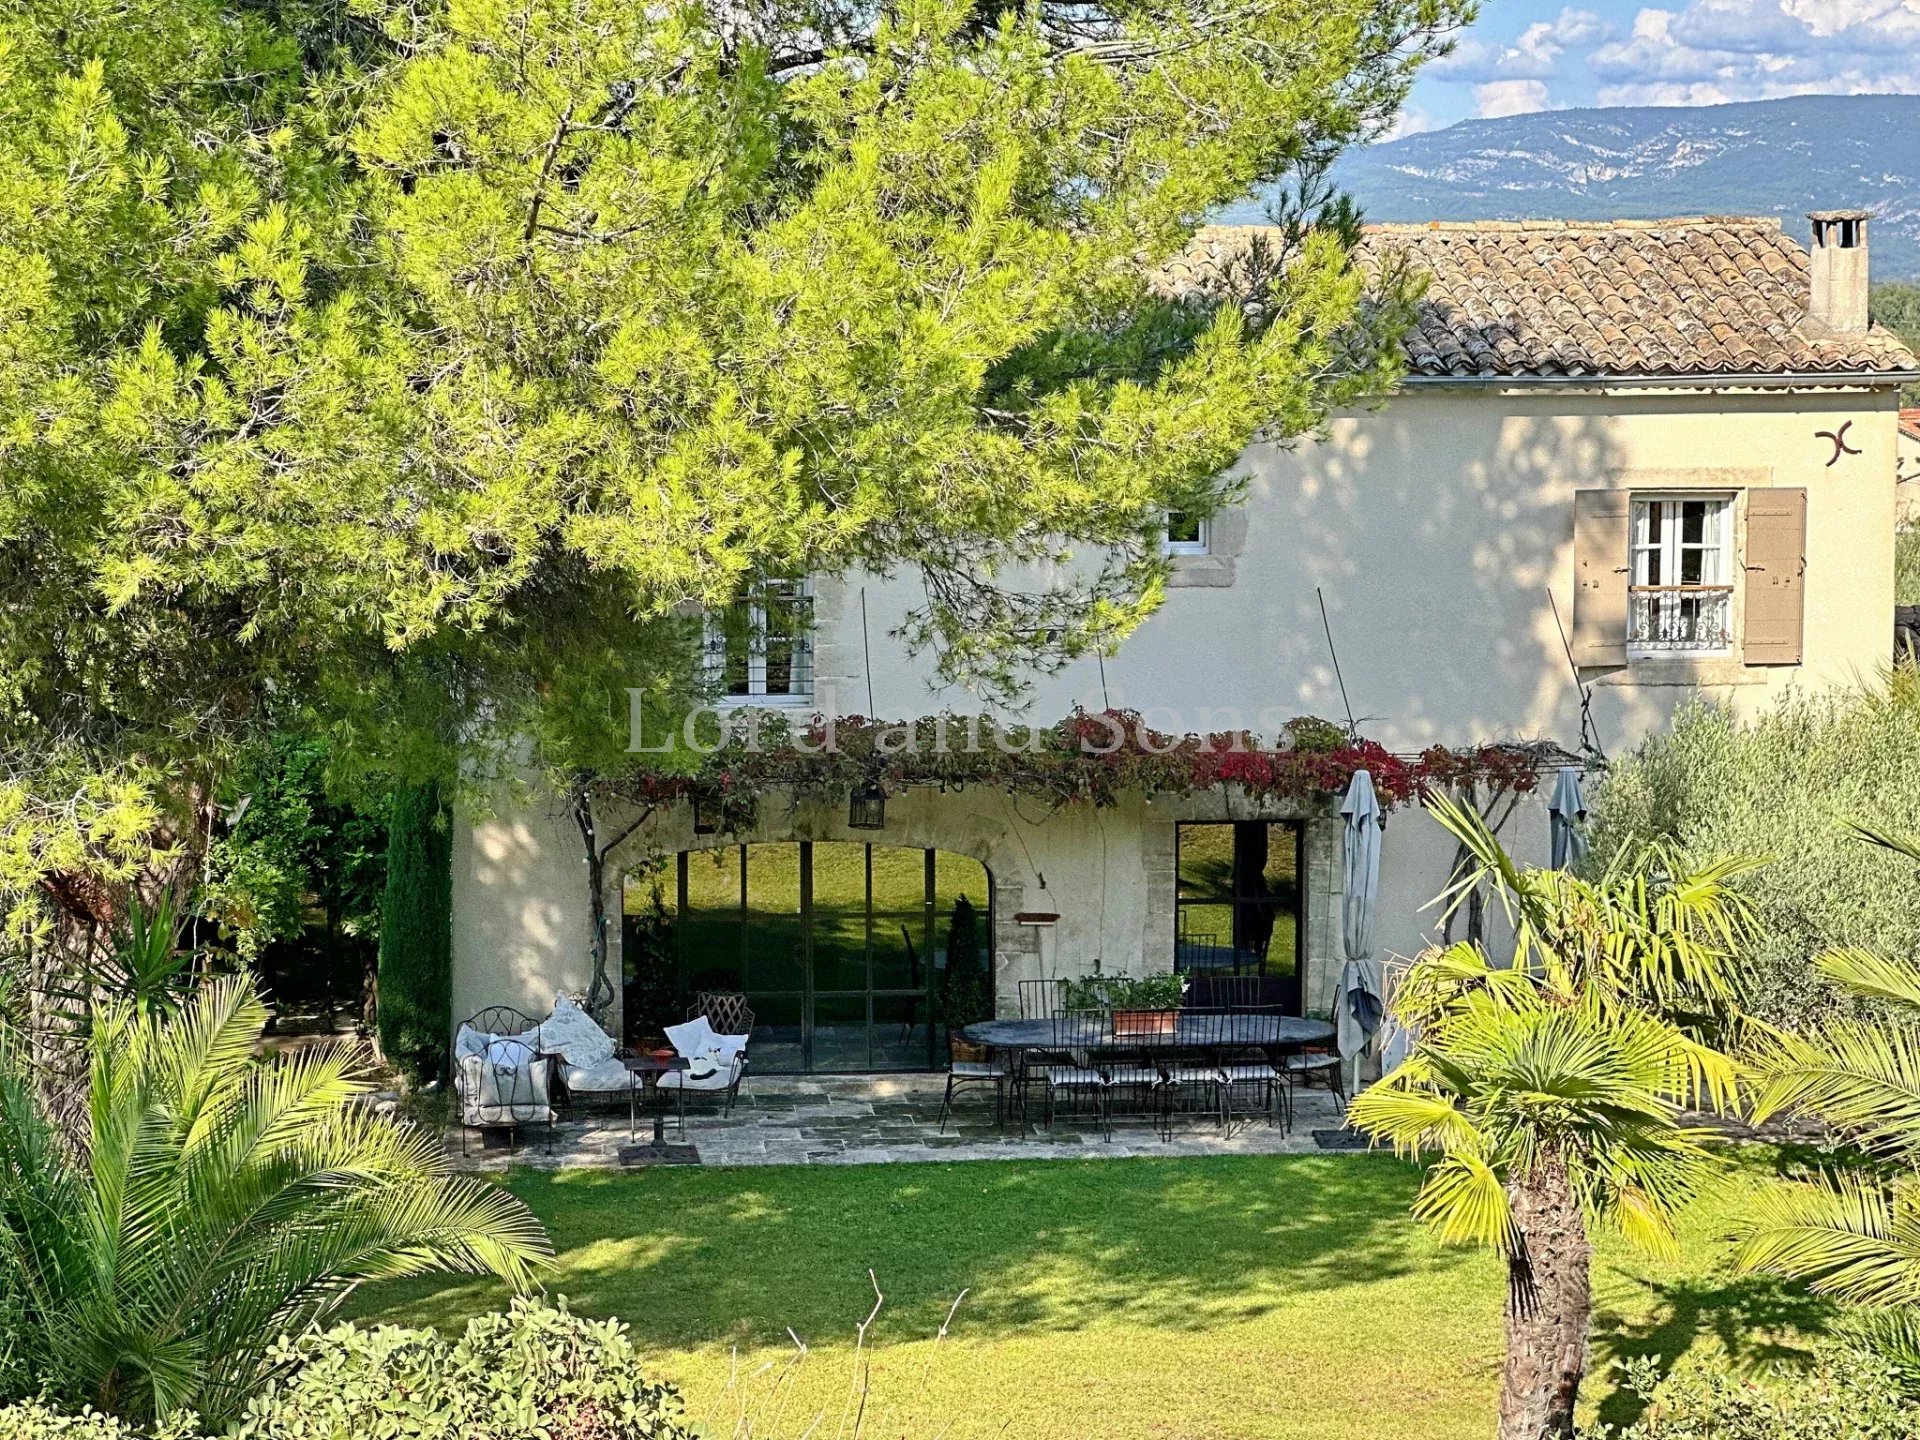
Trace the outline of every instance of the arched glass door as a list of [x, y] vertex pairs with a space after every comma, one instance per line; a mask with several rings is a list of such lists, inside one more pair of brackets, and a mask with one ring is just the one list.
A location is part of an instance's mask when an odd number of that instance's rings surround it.
[[755, 1012], [754, 1067], [762, 1073], [932, 1069], [944, 1061], [948, 1009], [958, 1005], [962, 1024], [991, 1002], [991, 878], [982, 864], [959, 854], [912, 847], [821, 841], [737, 845], [680, 853], [649, 874], [629, 879], [625, 936], [629, 1036], [635, 1038], [680, 1018], [690, 997], [699, 990], [743, 990]]

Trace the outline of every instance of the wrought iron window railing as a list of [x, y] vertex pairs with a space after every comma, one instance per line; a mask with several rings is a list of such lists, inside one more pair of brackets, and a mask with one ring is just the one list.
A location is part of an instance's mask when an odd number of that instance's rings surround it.
[[1724, 650], [1732, 644], [1732, 585], [1644, 585], [1629, 588], [1629, 645], [1637, 650], [1683, 652]]

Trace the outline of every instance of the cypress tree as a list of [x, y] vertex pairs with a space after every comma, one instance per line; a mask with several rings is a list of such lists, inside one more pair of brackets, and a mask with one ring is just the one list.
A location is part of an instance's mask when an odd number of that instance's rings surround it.
[[451, 1024], [451, 836], [436, 783], [396, 786], [389, 831], [387, 873], [378, 961], [377, 1031], [385, 1060], [423, 1081], [443, 1072]]

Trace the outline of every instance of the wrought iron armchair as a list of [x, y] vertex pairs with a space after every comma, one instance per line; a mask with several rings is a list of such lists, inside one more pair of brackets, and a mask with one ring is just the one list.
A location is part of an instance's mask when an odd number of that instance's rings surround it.
[[[555, 1114], [551, 1094], [551, 1058], [534, 1052], [527, 1064], [507, 1066], [488, 1061], [485, 1051], [462, 1056], [456, 1053], [453, 1069], [463, 1157], [467, 1154], [468, 1132], [506, 1131], [510, 1155], [523, 1125], [539, 1120], [546, 1125], [546, 1150], [551, 1153]], [[470, 1017], [460, 1027], [488, 1037], [514, 1039], [536, 1029], [539, 1022], [513, 1006], [487, 1006]]]
[[[748, 1065], [748, 1057], [744, 1045], [724, 1073], [717, 1072], [712, 1077], [696, 1077], [688, 1071], [669, 1071], [658, 1076], [655, 1092], [670, 1092], [675, 1096], [677, 1126], [684, 1136], [687, 1098], [689, 1094], [717, 1096], [721, 1101], [723, 1118], [730, 1116]], [[711, 992], [699, 991], [687, 1014], [688, 1021], [705, 1018], [717, 1035], [746, 1038], [752, 1032], [755, 1016], [744, 994], [737, 992]]]

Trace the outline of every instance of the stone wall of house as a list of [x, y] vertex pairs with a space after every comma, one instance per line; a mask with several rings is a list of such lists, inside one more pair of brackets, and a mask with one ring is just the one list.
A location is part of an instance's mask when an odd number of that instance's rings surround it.
[[[685, 805], [662, 807], [609, 858], [607, 907], [619, 913], [621, 876], [651, 857], [746, 842], [857, 841], [945, 850], [976, 858], [992, 875], [997, 1002], [1002, 1013], [1017, 1013], [1018, 981], [1106, 973], [1144, 974], [1173, 968], [1176, 825], [1182, 821], [1305, 820], [1305, 1004], [1312, 1013], [1331, 1009], [1341, 959], [1341, 828], [1330, 808], [1258, 805], [1237, 794], [1131, 800], [1111, 808], [1067, 807], [1051, 811], [1030, 799], [973, 787], [958, 793], [919, 788], [889, 800], [885, 831], [849, 830], [844, 806], [794, 805], [789, 795], [768, 796], [753, 830], [737, 835], [695, 836]], [[455, 850], [454, 1006], [456, 1019], [497, 1002], [544, 1014], [556, 991], [583, 992], [589, 981], [587, 900], [580, 841], [558, 798], [550, 797], [457, 826]], [[1440, 917], [1429, 905], [1445, 885], [1453, 857], [1453, 843], [1428, 814], [1413, 806], [1392, 814], [1384, 836], [1377, 942], [1382, 957], [1410, 956], [1435, 937]], [[1545, 805], [1537, 795], [1520, 805], [1502, 835], [1522, 860], [1544, 864], [1547, 845]], [[601, 832], [614, 834], [632, 817], [607, 814]], [[1057, 914], [1055, 924], [1021, 923], [1022, 914]], [[610, 936], [613, 974], [619, 976], [618, 925]]]

